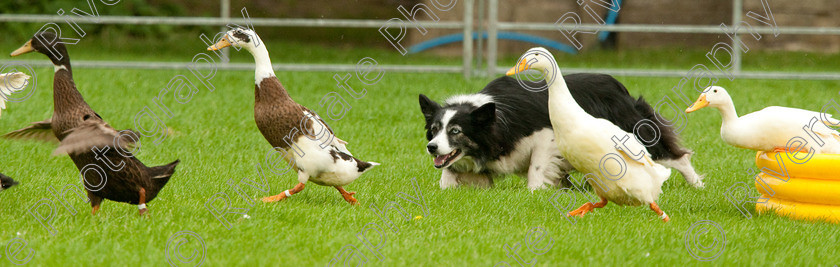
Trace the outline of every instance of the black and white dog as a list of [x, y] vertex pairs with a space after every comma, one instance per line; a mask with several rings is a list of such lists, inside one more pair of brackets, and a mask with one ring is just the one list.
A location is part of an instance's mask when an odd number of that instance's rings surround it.
[[[426, 122], [427, 151], [434, 157], [434, 167], [444, 169], [439, 184], [444, 189], [463, 184], [492, 187], [494, 178], [507, 174], [516, 174], [527, 178], [528, 188], [532, 190], [557, 185], [569, 186], [567, 175], [573, 168], [561, 155], [556, 146], [548, 111], [548, 90], [537, 92], [528, 91], [517, 79], [505, 76], [493, 80], [481, 91], [475, 94], [454, 96], [446, 100], [442, 106], [421, 94], [418, 99]], [[648, 150], [656, 162], [681, 172], [687, 182], [695, 187], [703, 187], [702, 176], [696, 173], [689, 159], [693, 152], [680, 146], [678, 137], [669, 126], [662, 124], [654, 110], [641, 97], [634, 99], [620, 82], [608, 75], [583, 73], [563, 76], [572, 94], [580, 106], [591, 115], [609, 120], [627, 132], [634, 132], [643, 144], [649, 145]], [[545, 88], [545, 81], [536, 82], [520, 81], [532, 88]], [[656, 127], [636, 127], [637, 123], [645, 119]]]

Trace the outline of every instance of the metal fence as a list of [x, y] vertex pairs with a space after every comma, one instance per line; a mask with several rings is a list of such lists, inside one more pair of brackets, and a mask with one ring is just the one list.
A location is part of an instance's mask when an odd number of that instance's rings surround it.
[[[518, 23], [498, 21], [498, 0], [461, 0], [464, 7], [462, 21], [423, 21], [417, 22], [425, 28], [436, 29], [460, 29], [465, 37], [473, 36], [474, 29], [474, 15], [478, 15], [487, 28], [487, 38], [478, 42], [486, 42], [486, 52], [482, 52], [481, 44], [477, 54], [472, 38], [462, 38], [462, 66], [420, 65], [380, 65], [386, 71], [409, 72], [463, 73], [466, 78], [474, 74], [494, 76], [506, 70], [497, 66], [498, 31], [503, 30], [530, 30], [547, 31], [570, 30], [572, 26], [555, 25], [554, 23]], [[245, 24], [247, 20], [230, 17], [230, 0], [220, 0], [220, 17], [100, 16], [97, 23], [141, 25], [226, 25], [230, 23]], [[249, 22], [255, 26], [282, 27], [306, 27], [361, 28], [379, 28], [386, 24], [388, 20], [314, 19], [251, 18]], [[724, 34], [723, 30], [717, 25], [659, 25], [625, 24], [617, 25], [579, 24], [577, 30], [595, 30], [621, 32]], [[732, 42], [733, 52], [733, 76], [738, 78], [779, 79], [840, 80], [840, 72], [781, 72], [741, 71], [740, 35], [735, 35]], [[74, 67], [113, 68], [168, 69], [184, 68], [189, 62], [88, 61], [79, 60], [74, 62]], [[567, 73], [584, 72], [597, 72], [620, 76], [681, 77], [686, 75], [687, 70], [613, 69], [582, 69], [568, 68], [563, 71]], [[354, 71], [357, 66], [349, 64], [274, 64], [275, 69], [281, 71]], [[805, 35], [840, 35], [840, 27], [788, 27], [780, 26], [775, 30], [782, 34]], [[0, 22], [64, 22], [65, 17], [54, 15], [0, 14]], [[732, 26], [741, 21], [743, 9], [743, 0], [733, 0]], [[216, 67], [221, 69], [248, 70], [253, 69], [253, 64], [224, 62]], [[766, 26], [752, 26], [755, 32], [763, 34], [775, 32], [773, 28]], [[473, 58], [485, 61], [487, 66], [477, 69]], [[49, 63], [42, 61], [23, 61], [27, 64], [48, 66]], [[478, 1], [479, 11], [474, 11], [475, 1]], [[87, 20], [80, 20], [76, 23], [95, 23]], [[746, 29], [739, 29], [738, 34], [748, 33]], [[485, 5], [487, 18], [483, 20]]]

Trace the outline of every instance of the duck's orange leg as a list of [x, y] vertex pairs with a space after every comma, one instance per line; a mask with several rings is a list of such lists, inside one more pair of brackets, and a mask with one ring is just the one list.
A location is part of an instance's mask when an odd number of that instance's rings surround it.
[[284, 191], [283, 193], [268, 197], [265, 197], [261, 199], [264, 203], [268, 203], [277, 202], [283, 200], [288, 197], [301, 191], [304, 189], [305, 185], [304, 183], [299, 183], [291, 189]]
[[335, 188], [339, 191], [346, 201], [352, 205], [355, 205], [359, 202], [352, 196], [357, 192], [348, 192], [344, 190], [341, 186], [336, 186]]
[[668, 215], [663, 211], [660, 209], [658, 205], [654, 202], [650, 203], [650, 209], [654, 211], [654, 212], [661, 217], [658, 217], [664, 221], [664, 222], [668, 222], [670, 219]]
[[585, 214], [591, 211], [595, 208], [603, 208], [608, 202], [607, 198], [601, 197], [601, 201], [597, 203], [595, 203], [587, 202], [577, 209], [573, 211], [569, 212], [567, 216], [578, 216], [582, 217]]
[[139, 209], [139, 213], [141, 216], [145, 214], [147, 211], [145, 197], [145, 190], [144, 188], [140, 188], [139, 195], [140, 196], [138, 208]]

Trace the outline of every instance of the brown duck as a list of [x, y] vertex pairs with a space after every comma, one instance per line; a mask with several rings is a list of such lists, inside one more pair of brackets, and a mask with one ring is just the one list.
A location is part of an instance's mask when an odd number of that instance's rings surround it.
[[57, 139], [60, 143], [54, 154], [67, 154], [79, 169], [92, 207], [92, 215], [98, 211], [103, 198], [137, 205], [141, 215], [147, 212], [146, 203], [154, 199], [169, 180], [179, 162], [178, 160], [164, 166], [148, 167], [133, 156], [131, 149], [139, 139], [137, 135], [128, 130], [118, 131], [111, 127], [86, 103], [74, 84], [69, 56], [64, 45], [58, 41], [57, 36], [50, 32], [39, 32], [21, 47], [11, 53], [11, 57], [34, 51], [44, 54], [53, 62], [55, 71], [53, 92], [54, 98], [54, 113], [51, 119], [35, 123], [31, 126], [3, 135], [8, 138], [51, 140]]
[[302, 190], [309, 180], [318, 185], [335, 187], [350, 205], [358, 203], [351, 192], [345, 191], [343, 187], [358, 178], [362, 173], [379, 164], [374, 162], [366, 162], [353, 157], [346, 147], [346, 142], [336, 137], [334, 133], [320, 117], [310, 110], [294, 101], [274, 74], [267, 49], [255, 32], [248, 29], [238, 28], [230, 31], [217, 43], [207, 49], [216, 50], [229, 46], [243, 47], [253, 55], [256, 63], [255, 76], [255, 121], [259, 130], [272, 146], [285, 153], [287, 162], [294, 165], [298, 172], [298, 184], [293, 188], [277, 195], [263, 198], [263, 202], [274, 202], [282, 200]]

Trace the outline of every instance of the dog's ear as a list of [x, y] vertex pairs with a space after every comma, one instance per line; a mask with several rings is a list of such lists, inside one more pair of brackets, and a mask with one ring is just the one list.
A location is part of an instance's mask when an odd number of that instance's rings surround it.
[[476, 124], [481, 125], [487, 125], [492, 124], [495, 120], [496, 116], [496, 112], [495, 103], [490, 102], [485, 104], [471, 112], [471, 115], [475, 121]]
[[425, 118], [427, 123], [432, 120], [435, 114], [441, 107], [439, 104], [430, 99], [426, 96], [422, 94], [419, 94], [419, 103], [423, 114]]

